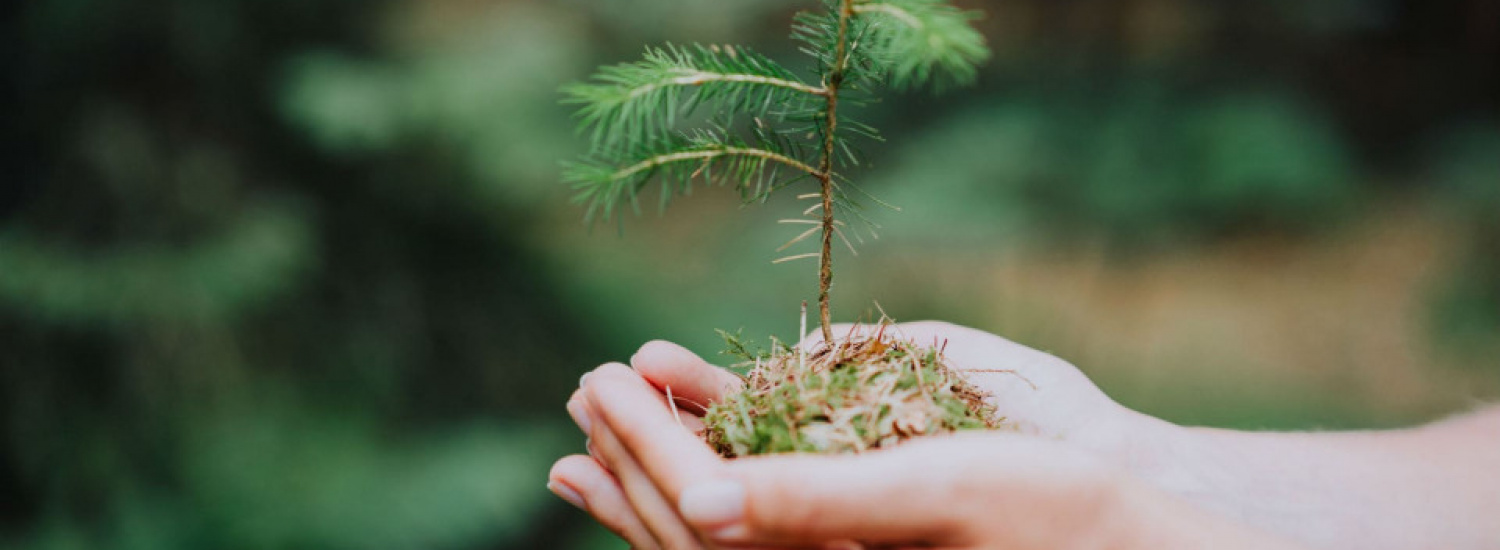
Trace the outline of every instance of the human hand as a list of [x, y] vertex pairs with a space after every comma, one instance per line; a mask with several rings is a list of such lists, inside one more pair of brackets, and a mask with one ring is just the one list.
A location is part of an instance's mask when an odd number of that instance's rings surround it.
[[[598, 371], [622, 371], [635, 380], [639, 399], [662, 406], [668, 403], [666, 391], [673, 391], [674, 420], [681, 423], [668, 426], [668, 433], [689, 433], [691, 443], [678, 442], [682, 447], [698, 447], [698, 452], [709, 452], [701, 440], [703, 407], [740, 388], [744, 383], [736, 375], [708, 364], [681, 347], [664, 341], [655, 341], [645, 345], [631, 358], [636, 370], [617, 363], [604, 365], [580, 379], [580, 387], [567, 402], [568, 412], [588, 438], [588, 455], [573, 455], [560, 459], [550, 471], [548, 487], [564, 499], [592, 514], [600, 523], [640, 550], [701, 548], [698, 537], [680, 518], [673, 500], [658, 489], [638, 458], [629, 452], [609, 423], [602, 420], [589, 396], [589, 388], [598, 388]], [[650, 372], [660, 385], [655, 387], [637, 373]], [[626, 435], [637, 435], [638, 431], [628, 430]]]
[[[706, 546], [820, 548], [854, 543], [915, 548], [1067, 548], [1104, 544], [1124, 548], [1186, 546], [1249, 547], [1266, 543], [1259, 536], [1183, 506], [1085, 453], [1050, 440], [1005, 433], [973, 434], [916, 441], [891, 450], [840, 456], [786, 455], [722, 461], [691, 433], [690, 423], [679, 424], [658, 392], [631, 368], [610, 363], [588, 375], [581, 393], [589, 417], [584, 421], [596, 445], [595, 454], [618, 473], [615, 483], [597, 483], [610, 475], [601, 467], [567, 481], [577, 488], [582, 477], [585, 506], [639, 548], [696, 548]], [[554, 471], [554, 479], [569, 479], [568, 470], [583, 470], [564, 459]], [[628, 518], [610, 506], [626, 502], [640, 515]]]
[[[1113, 402], [1071, 364], [1052, 356], [977, 330], [937, 321], [896, 324], [885, 329], [898, 338], [943, 347], [952, 367], [966, 372], [970, 382], [991, 394], [991, 401], [1010, 426], [1020, 432], [1056, 441], [1112, 462], [1129, 463], [1135, 461], [1131, 448], [1141, 442], [1152, 421]], [[643, 539], [655, 531], [683, 532], [682, 528], [651, 525], [674, 523], [661, 498], [625, 490], [633, 484], [621, 471], [609, 467], [608, 455], [597, 451], [599, 447], [616, 447], [608, 431], [592, 441], [591, 456], [571, 456], [559, 461], [553, 472], [551, 486], [578, 505], [580, 487], [620, 488], [600, 493], [599, 499], [626, 506], [637, 500], [645, 500], [637, 510], [607, 508], [599, 502], [590, 502], [586, 507], [604, 523], [630, 540]], [[664, 395], [670, 391], [686, 424], [696, 429], [702, 426], [697, 416], [709, 404], [743, 385], [738, 377], [708, 363], [675, 344], [659, 341], [645, 345], [631, 360], [633, 368]], [[568, 403], [569, 413], [584, 427], [590, 423], [587, 401], [580, 390]], [[855, 331], [874, 331], [874, 326], [835, 325], [834, 334], [853, 336]], [[800, 345], [810, 347], [821, 343], [821, 332], [815, 331]], [[616, 460], [632, 470], [639, 469], [625, 460]]]
[[[1130, 423], [1139, 416], [1110, 401], [1079, 370], [1059, 359], [977, 330], [936, 322], [898, 324], [888, 328], [897, 337], [919, 343], [943, 346], [953, 368], [969, 371], [969, 380], [993, 395], [994, 403], [1010, 425], [1023, 432], [1058, 441], [1089, 453], [1115, 459], [1122, 442], [1129, 442]], [[692, 536], [673, 511], [668, 499], [652, 491], [640, 477], [642, 466], [621, 450], [617, 436], [606, 427], [595, 434], [589, 403], [581, 389], [568, 403], [568, 410], [590, 436], [590, 456], [567, 456], [555, 465], [550, 484], [559, 494], [592, 512], [603, 523], [638, 547], [649, 548], [668, 541], [686, 545]], [[664, 402], [666, 392], [671, 391], [685, 425], [694, 430], [702, 428], [697, 417], [703, 406], [740, 387], [739, 378], [706, 362], [676, 345], [661, 341], [648, 343], [631, 360], [634, 370], [663, 394], [656, 399]], [[874, 330], [870, 327], [834, 326], [835, 334], [850, 334], [857, 330]], [[822, 340], [815, 331], [802, 345], [815, 346]]]
[[[1405, 547], [1489, 548], [1498, 540], [1490, 518], [1497, 507], [1493, 487], [1500, 486], [1491, 466], [1499, 448], [1487, 437], [1500, 422], [1500, 409], [1416, 429], [1344, 433], [1253, 433], [1181, 427], [1125, 409], [1108, 399], [1078, 371], [1063, 361], [977, 331], [940, 323], [913, 323], [898, 326], [905, 337], [948, 341], [947, 355], [957, 369], [974, 370], [970, 380], [996, 395], [996, 405], [1022, 433], [1040, 436], [1020, 445], [1044, 444], [1053, 450], [1034, 453], [1067, 461], [1081, 459], [1108, 466], [1112, 486], [1136, 487], [1125, 491], [1179, 512], [1153, 519], [1136, 516], [1134, 521], [1167, 525], [1207, 510], [1246, 526], [1324, 547], [1400, 548]], [[590, 456], [566, 457], [554, 467], [551, 485], [640, 548], [697, 548], [701, 541], [673, 504], [683, 487], [662, 486], [648, 471], [654, 463], [673, 464], [671, 452], [640, 460], [621, 439], [647, 441], [635, 426], [599, 421], [589, 430], [597, 400], [586, 387], [569, 401], [569, 410], [595, 439]], [[680, 457], [706, 451], [690, 432], [701, 429], [696, 403], [710, 403], [739, 385], [738, 379], [672, 344], [653, 341], [632, 358], [634, 371], [617, 364], [608, 368], [632, 375], [659, 406], [670, 387], [683, 415], [659, 436], [677, 438]], [[770, 457], [729, 461], [729, 470], [782, 460], [841, 460], [894, 454], [897, 458], [937, 444], [919, 440], [894, 449], [855, 457]], [[962, 469], [955, 456], [975, 461], [986, 445], [973, 445], [915, 463], [941, 469]], [[769, 468], [791, 475], [801, 462]], [[1238, 531], [1210, 517], [1197, 523]], [[981, 436], [1023, 441], [1029, 438], [989, 433]], [[1163, 494], [1173, 494], [1192, 505], [1185, 509]], [[1406, 506], [1412, 500], [1427, 503], [1418, 511]], [[790, 488], [784, 498], [795, 501], [796, 491]], [[1141, 482], [1164, 493], [1140, 489]], [[985, 487], [983, 479], [964, 486]], [[1018, 376], [991, 371], [1009, 369]], [[699, 461], [699, 470], [714, 471]]]

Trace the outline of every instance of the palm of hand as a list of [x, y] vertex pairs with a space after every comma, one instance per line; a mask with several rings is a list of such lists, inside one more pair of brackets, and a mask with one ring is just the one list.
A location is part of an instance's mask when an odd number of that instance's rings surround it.
[[[1010, 425], [1022, 433], [1097, 450], [1107, 444], [1117, 425], [1127, 414], [1127, 410], [1112, 401], [1078, 369], [1062, 359], [979, 330], [941, 322], [928, 321], [898, 324], [892, 327], [896, 336], [920, 344], [933, 344], [944, 347], [944, 352], [952, 367], [965, 373], [968, 380], [990, 394], [989, 401]], [[855, 330], [851, 325], [840, 325], [833, 328], [836, 335]], [[815, 332], [809, 343], [821, 342]]]
[[[589, 457], [566, 457], [554, 467], [552, 477], [561, 487], [595, 487], [578, 491], [588, 495], [586, 508], [603, 523], [641, 548], [698, 548], [671, 504], [681, 487], [670, 487], [672, 479], [686, 478], [675, 463], [698, 463], [697, 469], [718, 469], [707, 461], [708, 448], [684, 433], [670, 434], [684, 427], [693, 431], [702, 430], [701, 405], [717, 401], [740, 387], [741, 379], [672, 344], [655, 341], [644, 346], [631, 360], [632, 366], [605, 365], [593, 373], [585, 388], [570, 400], [568, 409], [593, 438]], [[938, 322], [919, 322], [887, 327], [897, 338], [944, 347], [951, 367], [967, 373], [968, 380], [989, 393], [998, 413], [1022, 433], [1035, 436], [1039, 451], [1053, 467], [1070, 456], [1090, 464], [1087, 456], [1113, 453], [1111, 434], [1128, 433], [1129, 411], [1112, 402], [1073, 366], [1057, 358], [980, 331]], [[987, 452], [989, 435], [978, 434], [949, 442], [967, 450], [947, 457], [962, 471], [961, 464], [985, 464], [1005, 457]], [[626, 392], [631, 385], [640, 387], [629, 400], [617, 399], [600, 412], [600, 391]], [[884, 458], [897, 461], [929, 455], [932, 448], [923, 443]], [[664, 402], [669, 394], [686, 414], [665, 416]], [[846, 325], [833, 328], [838, 335], [861, 329]], [[613, 421], [600, 422], [599, 412], [614, 413]], [[1058, 443], [1084, 452], [1070, 452], [1058, 447]], [[653, 467], [660, 469], [655, 477], [648, 473]], [[810, 337], [803, 345], [817, 343]], [[1087, 472], [1091, 468], [1068, 468]], [[624, 419], [627, 413], [641, 415]]]

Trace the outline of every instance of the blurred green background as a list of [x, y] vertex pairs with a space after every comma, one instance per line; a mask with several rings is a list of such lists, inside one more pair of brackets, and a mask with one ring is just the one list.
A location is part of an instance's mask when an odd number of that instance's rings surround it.
[[[800, 67], [786, 35], [792, 13], [812, 2], [783, 0], [148, 0], [38, 0], [5, 7], [0, 247], [0, 549], [117, 549], [618, 548], [622, 546], [542, 488], [550, 461], [583, 445], [561, 409], [579, 374], [652, 338], [672, 338], [708, 355], [719, 349], [714, 327], [794, 339], [798, 303], [814, 294], [813, 264], [770, 265], [795, 228], [773, 223], [795, 208], [790, 197], [742, 208], [733, 193], [705, 190], [656, 214], [589, 231], [558, 181], [559, 163], [584, 152], [556, 90], [600, 64], [632, 60], [648, 42], [745, 43]], [[880, 307], [900, 320], [936, 318], [977, 326], [1072, 360], [1124, 404], [1180, 422], [1272, 429], [1380, 427], [1427, 420], [1500, 398], [1500, 5], [1490, 0], [1129, 0], [960, 1], [988, 13], [979, 24], [996, 52], [973, 89], [889, 96], [864, 114], [890, 138], [867, 148], [871, 162], [854, 176], [902, 211], [870, 210], [882, 237], [839, 259], [835, 312], [848, 321]]]

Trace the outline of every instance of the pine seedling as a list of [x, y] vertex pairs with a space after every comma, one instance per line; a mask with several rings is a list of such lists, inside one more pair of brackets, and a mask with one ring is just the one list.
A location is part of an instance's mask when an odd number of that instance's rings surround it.
[[997, 427], [1001, 423], [980, 392], [947, 365], [938, 342], [931, 348], [897, 338], [883, 318], [870, 336], [834, 335], [831, 325], [832, 254], [836, 237], [852, 250], [858, 237], [845, 219], [862, 221], [859, 198], [868, 198], [844, 172], [858, 164], [857, 139], [881, 139], [877, 130], [848, 116], [848, 106], [870, 101], [881, 88], [947, 87], [972, 82], [978, 64], [989, 56], [982, 37], [970, 24], [978, 16], [939, 0], [823, 0], [819, 10], [799, 13], [793, 18], [792, 37], [813, 60], [809, 79], [744, 46], [702, 45], [648, 47], [642, 60], [601, 68], [589, 81], [564, 87], [565, 102], [577, 105], [582, 130], [591, 138], [591, 151], [582, 161], [568, 165], [563, 178], [572, 185], [589, 221], [614, 218], [626, 207], [636, 211], [648, 186], [659, 185], [661, 206], [698, 184], [733, 186], [746, 201], [761, 201], [779, 190], [805, 185], [811, 189], [796, 196], [812, 202], [799, 217], [781, 221], [807, 227], [780, 250], [816, 238], [816, 251], [785, 256], [776, 262], [817, 258], [819, 344], [796, 348], [775, 344], [769, 352], [750, 355], [739, 339], [725, 336], [732, 349], [744, 354], [750, 367], [746, 390], [712, 405], [705, 416], [707, 441], [726, 456], [793, 451], [828, 452], [860, 451], [892, 445], [914, 436], [965, 429]]

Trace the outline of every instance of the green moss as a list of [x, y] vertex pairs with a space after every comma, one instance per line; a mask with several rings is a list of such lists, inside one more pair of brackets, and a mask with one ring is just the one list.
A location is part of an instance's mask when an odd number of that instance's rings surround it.
[[833, 453], [858, 452], [891, 446], [914, 437], [965, 430], [998, 428], [1004, 422], [984, 400], [986, 395], [949, 367], [940, 349], [921, 346], [880, 333], [836, 342], [806, 352], [778, 345], [769, 352], [751, 352], [735, 337], [725, 335], [733, 352], [746, 358], [750, 366], [744, 389], [711, 406], [705, 417], [707, 441], [726, 457], [793, 452]]

